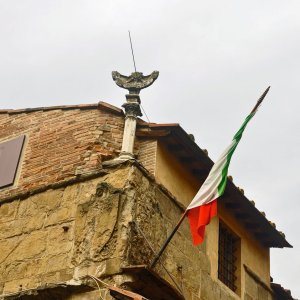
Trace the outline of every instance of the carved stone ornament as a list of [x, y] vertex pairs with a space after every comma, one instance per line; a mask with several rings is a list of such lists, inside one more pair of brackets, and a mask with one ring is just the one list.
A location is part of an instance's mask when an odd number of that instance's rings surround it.
[[131, 103], [127, 102], [122, 105], [123, 108], [124, 106], [125, 112], [126, 117], [133, 117], [135, 118], [139, 116], [143, 116], [142, 115], [140, 108], [140, 105], [137, 103]]
[[134, 94], [139, 95], [140, 90], [146, 88], [152, 84], [158, 78], [159, 72], [157, 71], [152, 72], [150, 75], [146, 76], [142, 75], [144, 74], [140, 72], [134, 72], [129, 76], [125, 76], [116, 71], [112, 71], [112, 77], [113, 79], [119, 87], [129, 90], [129, 94]]

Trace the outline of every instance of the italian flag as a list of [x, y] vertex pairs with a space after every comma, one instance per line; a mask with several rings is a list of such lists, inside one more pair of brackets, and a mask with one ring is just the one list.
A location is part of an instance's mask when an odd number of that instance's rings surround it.
[[240, 128], [234, 136], [231, 143], [224, 151], [212, 168], [207, 178], [190, 204], [187, 208], [187, 215], [189, 219], [193, 242], [195, 246], [199, 244], [204, 240], [205, 226], [209, 224], [211, 219], [217, 214], [217, 199], [224, 193], [227, 181], [228, 168], [233, 154], [242, 137], [244, 131], [248, 123], [253, 117], [262, 101], [269, 89], [269, 87], [261, 97], [252, 111], [247, 117]]

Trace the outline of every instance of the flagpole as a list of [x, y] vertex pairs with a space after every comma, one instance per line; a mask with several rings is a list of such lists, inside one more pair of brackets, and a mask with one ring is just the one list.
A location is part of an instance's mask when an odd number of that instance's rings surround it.
[[[162, 246], [160, 250], [156, 255], [150, 264], [149, 267], [152, 268], [154, 267], [162, 254], [175, 234], [182, 223], [184, 219], [188, 212], [188, 210], [186, 210], [182, 215], [176, 226], [175, 226], [173, 230], [170, 234], [167, 239]], [[269, 92], [270, 86], [264, 91], [264, 92], [258, 100], [251, 112], [250, 114], [255, 113], [255, 112], [261, 104], [268, 92]]]
[[152, 261], [150, 265], [150, 268], [153, 268], [157, 262], [163, 252], [168, 245], [170, 241], [174, 235], [175, 234], [182, 223], [188, 211], [187, 209], [182, 215], [176, 226], [175, 226], [173, 230], [170, 234], [167, 239], [162, 246], [160, 250], [156, 255]]

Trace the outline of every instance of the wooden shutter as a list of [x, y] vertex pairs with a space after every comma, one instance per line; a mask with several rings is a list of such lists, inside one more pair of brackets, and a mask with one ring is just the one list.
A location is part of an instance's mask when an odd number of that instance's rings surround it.
[[0, 143], [0, 188], [8, 186], [13, 185], [17, 171], [18, 166], [23, 146], [25, 138], [25, 136], [23, 135], [19, 137], [5, 142]]

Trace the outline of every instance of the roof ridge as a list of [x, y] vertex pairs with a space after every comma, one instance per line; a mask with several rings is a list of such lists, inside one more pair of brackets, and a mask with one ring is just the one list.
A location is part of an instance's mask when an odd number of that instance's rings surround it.
[[64, 110], [77, 109], [103, 109], [118, 113], [123, 113], [122, 109], [119, 108], [108, 103], [103, 101], [99, 101], [98, 103], [86, 104], [65, 105], [50, 106], [40, 107], [29, 108], [13, 109], [0, 109], [0, 114], [12, 114], [25, 113], [29, 113], [39, 111], [47, 111], [60, 109]]

